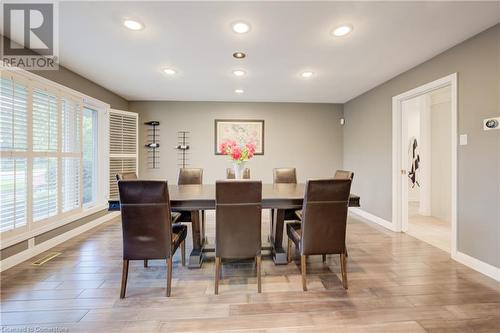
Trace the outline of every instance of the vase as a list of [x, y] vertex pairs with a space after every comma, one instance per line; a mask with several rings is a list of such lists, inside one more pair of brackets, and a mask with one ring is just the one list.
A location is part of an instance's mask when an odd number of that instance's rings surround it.
[[235, 179], [243, 179], [243, 172], [245, 168], [245, 162], [233, 162], [233, 169], [235, 177]]

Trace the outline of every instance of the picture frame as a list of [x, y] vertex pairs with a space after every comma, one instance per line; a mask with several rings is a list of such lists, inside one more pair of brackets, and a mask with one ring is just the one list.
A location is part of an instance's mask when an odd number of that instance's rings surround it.
[[237, 142], [248, 142], [253, 141], [257, 147], [254, 155], [264, 155], [264, 128], [264, 120], [233, 119], [215, 119], [214, 128], [214, 149], [215, 155], [222, 155], [218, 150], [220, 143], [229, 139], [234, 140]]

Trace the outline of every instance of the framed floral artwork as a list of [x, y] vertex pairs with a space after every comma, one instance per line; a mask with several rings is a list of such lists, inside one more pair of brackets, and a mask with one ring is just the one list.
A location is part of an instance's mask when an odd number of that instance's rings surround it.
[[251, 120], [215, 119], [215, 139], [214, 150], [216, 155], [223, 155], [219, 150], [220, 144], [229, 140], [235, 141], [238, 144], [251, 144], [255, 146], [255, 155], [264, 155], [264, 120]]

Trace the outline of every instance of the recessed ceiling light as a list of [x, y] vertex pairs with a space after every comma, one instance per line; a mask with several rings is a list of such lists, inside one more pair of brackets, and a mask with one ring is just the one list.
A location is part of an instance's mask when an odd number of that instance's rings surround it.
[[351, 25], [342, 25], [337, 27], [332, 31], [332, 35], [336, 36], [337, 37], [342, 37], [348, 35], [353, 30], [353, 26]]
[[243, 34], [248, 32], [250, 29], [250, 25], [244, 22], [236, 22], [232, 24], [232, 27], [233, 31], [239, 34]]
[[140, 22], [136, 20], [128, 19], [127, 19], [123, 21], [124, 26], [129, 29], [135, 31], [144, 29], [144, 25]]
[[176, 70], [175, 70], [171, 68], [166, 68], [163, 70], [165, 74], [170, 75], [175, 75], [177, 73]]
[[304, 78], [309, 78], [313, 76], [314, 74], [313, 72], [309, 71], [305, 71], [301, 73], [301, 76]]
[[244, 92], [244, 90], [242, 89], [236, 89], [234, 92], [238, 94], [243, 94]]
[[246, 57], [246, 54], [242, 52], [235, 52], [234, 54], [233, 52], [233, 57], [238, 59], [242, 59]]
[[233, 70], [233, 74], [238, 77], [241, 77], [246, 75], [246, 72], [243, 70], [239, 69], [237, 70]]

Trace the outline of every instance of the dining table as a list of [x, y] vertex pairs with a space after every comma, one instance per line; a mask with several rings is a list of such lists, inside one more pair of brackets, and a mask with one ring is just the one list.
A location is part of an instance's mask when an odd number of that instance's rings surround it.
[[[190, 212], [192, 225], [192, 235], [193, 247], [189, 257], [188, 268], [201, 268], [203, 261], [204, 253], [213, 251], [213, 247], [210, 247], [204, 234], [205, 232], [202, 223], [202, 212], [206, 210], [215, 210], [216, 205], [215, 200], [215, 184], [204, 184], [200, 185], [168, 185], [172, 211]], [[285, 211], [292, 209], [301, 209], [304, 197], [305, 184], [262, 184], [262, 209], [271, 209], [274, 215], [271, 221], [269, 240], [270, 242], [269, 251], [270, 249], [275, 265], [287, 264], [287, 256], [283, 246], [283, 232], [285, 220]], [[360, 197], [354, 194], [350, 194], [349, 203], [349, 207], [360, 207]]]

